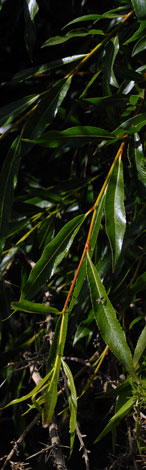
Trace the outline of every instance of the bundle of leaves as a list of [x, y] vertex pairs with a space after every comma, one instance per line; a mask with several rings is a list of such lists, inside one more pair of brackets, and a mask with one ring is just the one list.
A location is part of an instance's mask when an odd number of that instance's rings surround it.
[[[56, 468], [74, 468], [75, 462], [87, 469], [97, 467], [97, 457], [102, 468], [124, 468], [141, 468], [146, 450], [144, 433], [146, 392], [145, 357], [146, 337], [145, 314], [146, 265], [145, 248], [146, 214], [145, 110], [146, 68], [145, 62], [146, 36], [146, 6], [143, 0], [125, 0], [110, 2], [107, 10], [106, 1], [99, 7], [89, 2], [71, 2], [71, 9], [66, 11], [66, 25], [60, 10], [53, 24], [54, 3], [25, 0], [12, 6], [10, 1], [1, 2], [0, 23], [10, 25], [2, 38], [2, 47], [12, 67], [2, 73], [0, 89], [3, 105], [0, 109], [2, 161], [0, 177], [0, 239], [1, 359], [1, 386], [3, 393], [1, 404], [1, 419], [5, 424], [7, 434], [7, 420], [11, 422], [10, 440], [14, 439], [23, 445], [17, 460], [35, 455], [37, 459], [53, 452]], [[55, 412], [62, 444], [69, 447], [65, 452], [66, 464], [58, 443], [53, 447], [51, 429]], [[12, 448], [4, 442], [3, 453], [8, 454], [3, 466], [15, 467], [12, 458], [17, 449], [16, 443]], [[81, 432], [86, 433], [91, 455], [87, 451]], [[45, 439], [45, 447], [38, 452], [38, 441]], [[78, 440], [83, 453], [84, 461], [78, 455]], [[106, 441], [109, 452], [106, 459], [103, 451]], [[39, 432], [34, 425], [40, 419]], [[24, 463], [17, 462], [18, 468], [24, 468]], [[51, 441], [48, 445], [48, 428]]]

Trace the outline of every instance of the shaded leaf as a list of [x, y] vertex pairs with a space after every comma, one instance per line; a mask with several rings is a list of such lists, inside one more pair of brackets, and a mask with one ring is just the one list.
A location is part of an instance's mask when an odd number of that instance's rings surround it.
[[103, 52], [103, 60], [102, 58], [103, 64], [103, 70], [107, 79], [112, 86], [119, 87], [118, 83], [115, 76], [113, 68], [115, 60], [119, 50], [119, 43], [118, 36], [116, 36], [110, 41], [109, 41]]
[[45, 248], [43, 252], [41, 257], [35, 265], [31, 271], [28, 279], [24, 285], [22, 292], [22, 299], [26, 298], [29, 300], [40, 290], [42, 286], [53, 274], [55, 269], [61, 262], [63, 258], [67, 255], [69, 250], [76, 235], [81, 225], [85, 219], [85, 215], [79, 215], [64, 226], [56, 236]]
[[70, 456], [71, 456], [73, 449], [75, 436], [77, 420], [77, 395], [73, 377], [72, 373], [69, 367], [63, 359], [62, 362], [65, 374], [66, 374], [67, 378], [68, 387], [70, 391], [70, 395], [68, 400], [69, 404], [70, 416], [70, 430], [69, 428], [70, 434]]
[[103, 430], [99, 435], [94, 442], [95, 443], [96, 443], [101, 439], [115, 427], [115, 425], [117, 426], [122, 419], [127, 415], [128, 415], [131, 409], [135, 403], [136, 401], [136, 397], [133, 396], [128, 400], [126, 402], [115, 414], [110, 420]]
[[146, 347], [146, 326], [145, 326], [142, 331], [138, 339], [134, 353], [133, 360], [134, 368], [136, 368], [138, 364], [140, 358]]
[[0, 175], [0, 235], [1, 239], [0, 243], [2, 248], [4, 242], [4, 238], [7, 234], [7, 230], [12, 208], [14, 191], [14, 187], [18, 172], [20, 162], [21, 146], [20, 141], [20, 137], [17, 137], [13, 143], [5, 159]]
[[146, 4], [145, 0], [131, 0], [135, 11], [136, 15], [138, 19], [146, 18]]
[[[63, 79], [58, 82], [41, 98], [36, 110], [34, 110], [32, 115], [28, 119], [23, 132], [22, 137], [33, 140], [39, 138], [45, 129], [47, 125], [51, 124], [52, 120], [56, 117], [58, 110], [66, 95], [68, 91], [69, 87], [71, 83], [71, 78]], [[27, 147], [25, 143], [27, 153], [29, 151], [32, 145], [27, 145]]]
[[[105, 18], [109, 19], [113, 19], [119, 17], [121, 12], [121, 16], [123, 12], [123, 7], [118, 7], [118, 8], [110, 10], [102, 14], [94, 14], [84, 15], [80, 17], [74, 19], [68, 23], [63, 27], [63, 29], [72, 24], [79, 23], [77, 22], [93, 21], [97, 22], [99, 20], [105, 19]], [[124, 6], [124, 9], [128, 8]]]
[[[110, 301], [96, 269], [90, 258], [89, 254], [87, 252], [87, 276], [91, 298], [92, 303], [94, 311], [95, 319], [100, 330], [103, 338], [106, 343], [115, 355], [124, 366], [129, 373], [133, 376], [135, 376], [133, 365], [131, 352], [127, 343], [126, 339], [125, 334], [120, 324], [117, 319], [115, 311]], [[99, 303], [98, 299], [101, 300]]]
[[139, 40], [134, 47], [132, 51], [132, 56], [134, 56], [139, 53], [146, 49], [146, 35], [145, 35], [140, 39]]
[[[37, 139], [33, 140], [33, 137], [31, 138], [34, 143], [37, 143], [45, 147], [55, 148], [63, 144], [71, 146], [81, 146], [86, 144], [90, 142], [97, 142], [98, 140], [103, 138], [108, 139], [113, 139], [113, 135], [109, 132], [103, 129], [98, 128], [91, 126], [77, 126], [70, 128], [66, 129], [63, 131], [49, 131], [40, 138], [36, 140]], [[23, 136], [23, 140], [27, 141], [28, 139], [24, 138], [24, 134]]]
[[134, 138], [135, 143], [134, 148], [135, 158], [137, 171], [138, 173], [138, 177], [141, 182], [146, 186], [146, 159], [144, 155], [143, 147], [139, 136], [136, 132]]
[[9, 103], [9, 105], [4, 106], [0, 108], [0, 126], [5, 126], [12, 122], [12, 121], [30, 106], [38, 99], [40, 95], [31, 95], [23, 97], [23, 98], [11, 103]]
[[115, 165], [111, 175], [110, 181], [109, 181], [106, 193], [105, 202], [105, 220], [106, 232], [108, 236], [110, 243], [112, 251], [112, 264], [114, 269], [119, 257], [122, 248], [123, 242], [126, 226], [126, 217], [124, 203], [124, 188], [123, 171], [123, 167], [122, 162], [120, 157]]
[[124, 122], [117, 128], [113, 131], [113, 135], [118, 136], [119, 138], [123, 136], [125, 133], [125, 132], [130, 135], [131, 134], [133, 134], [139, 132], [146, 123], [146, 113], [141, 113], [131, 118]]
[[51, 46], [61, 44], [66, 42], [70, 39], [78, 37], [85, 37], [89, 35], [104, 35], [103, 31], [94, 29], [88, 30], [84, 28], [80, 29], [77, 29], [69, 31], [65, 36], [60, 36], [52, 37], [45, 41], [45, 43], [41, 46], [44, 47]]

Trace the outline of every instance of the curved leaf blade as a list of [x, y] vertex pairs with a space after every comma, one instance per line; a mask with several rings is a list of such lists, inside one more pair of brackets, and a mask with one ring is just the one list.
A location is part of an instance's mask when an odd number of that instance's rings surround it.
[[89, 287], [91, 299], [94, 311], [95, 319], [104, 340], [109, 347], [113, 353], [124, 366], [127, 371], [135, 378], [135, 373], [133, 365], [131, 352], [127, 343], [126, 339], [125, 334], [120, 324], [117, 319], [115, 311], [110, 301], [96, 269], [90, 258], [89, 253], [87, 253], [87, 276]]
[[75, 218], [66, 224], [59, 232], [56, 236], [45, 248], [40, 258], [34, 267], [31, 271], [28, 279], [24, 285], [22, 292], [22, 299], [28, 298], [26, 300], [31, 300], [40, 289], [45, 282], [52, 276], [55, 269], [61, 262], [64, 257], [66, 256], [81, 225], [85, 219], [85, 215], [80, 215]]
[[12, 102], [7, 105], [0, 108], [0, 126], [5, 126], [9, 124], [18, 116], [30, 106], [38, 99], [40, 95], [34, 95], [36, 94], [32, 95], [26, 96], [21, 99], [17, 100], [14, 102]]
[[114, 425], [118, 425], [121, 420], [128, 414], [135, 403], [136, 401], [136, 397], [133, 396], [128, 400], [126, 402], [115, 414], [110, 420], [103, 430], [99, 435], [94, 442], [95, 443], [96, 443], [100, 440], [116, 426]]
[[105, 200], [105, 220], [106, 232], [110, 242], [112, 253], [112, 259], [113, 271], [117, 262], [122, 248], [123, 242], [126, 226], [126, 217], [124, 203], [124, 190], [123, 169], [123, 165], [120, 157], [114, 168], [107, 188]]
[[64, 371], [67, 377], [67, 381], [70, 392], [70, 395], [68, 401], [69, 401], [70, 419], [70, 456], [71, 456], [73, 449], [75, 436], [77, 420], [77, 395], [73, 377], [72, 373], [69, 367], [65, 361], [63, 359], [62, 361]]
[[134, 149], [136, 166], [138, 174], [138, 177], [141, 182], [146, 186], [146, 160], [144, 154], [142, 143], [140, 138], [138, 134], [136, 133], [134, 137]]
[[136, 14], [137, 18], [140, 19], [146, 18], [146, 4], [145, 0], [131, 0]]
[[145, 326], [142, 331], [138, 339], [134, 353], [133, 360], [134, 368], [136, 369], [137, 366], [140, 358], [146, 347], [146, 326]]

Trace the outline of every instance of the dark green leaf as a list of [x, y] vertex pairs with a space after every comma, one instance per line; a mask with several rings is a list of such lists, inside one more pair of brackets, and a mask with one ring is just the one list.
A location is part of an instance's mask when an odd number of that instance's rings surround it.
[[[74, 127], [66, 129], [63, 131], [49, 131], [40, 138], [36, 140], [32, 137], [32, 141], [41, 145], [45, 147], [55, 148], [58, 147], [63, 144], [71, 146], [81, 146], [86, 144], [90, 142], [96, 142], [100, 139], [104, 138], [105, 139], [113, 139], [113, 135], [109, 132], [103, 129], [98, 128], [90, 126], [77, 126], [79, 127]], [[23, 136], [23, 139], [25, 139], [25, 141], [29, 140]]]
[[23, 299], [18, 302], [12, 302], [11, 305], [12, 309], [13, 309], [16, 311], [22, 311], [27, 313], [38, 314], [50, 314], [48, 313], [57, 314], [62, 314], [57, 309], [52, 307], [49, 305], [42, 304], [38, 303], [34, 303], [30, 301], [24, 300]]
[[64, 226], [56, 236], [45, 248], [40, 259], [38, 261], [32, 270], [30, 274], [28, 279], [24, 285], [22, 292], [22, 299], [26, 298], [29, 300], [34, 297], [36, 293], [40, 290], [42, 286], [53, 274], [56, 268], [61, 262], [63, 258], [67, 255], [69, 250], [76, 235], [81, 225], [85, 219], [85, 216], [79, 215]]
[[141, 113], [129, 119], [121, 124], [118, 128], [113, 131], [113, 135], [118, 136], [119, 138], [123, 136], [126, 133], [130, 135], [131, 134], [133, 134], [139, 132], [146, 123], [146, 113]]
[[116, 426], [117, 426], [122, 419], [127, 415], [128, 415], [131, 409], [135, 403], [136, 401], [136, 397], [132, 396], [134, 397], [132, 397], [126, 401], [126, 402], [115, 414], [110, 420], [103, 430], [99, 435], [94, 442], [95, 443], [96, 443], [101, 439]]
[[146, 18], [146, 4], [145, 0], [131, 0], [135, 11], [136, 15], [138, 19]]
[[66, 42], [70, 39], [78, 37], [85, 37], [89, 35], [104, 35], [103, 31], [94, 29], [88, 30], [84, 28], [80, 29], [72, 30], [69, 32], [64, 36], [58, 36], [49, 38], [43, 45], [42, 47], [44, 47], [56, 45], [61, 44]]
[[115, 60], [119, 50], [119, 43], [118, 36], [114, 36], [116, 37], [110, 40], [112, 41], [109, 41], [103, 52], [103, 70], [107, 79], [112, 86], [118, 87], [118, 85], [114, 72], [113, 68]]
[[139, 53], [145, 50], [146, 48], [146, 35], [145, 35], [140, 39], [139, 40], [134, 47], [132, 52], [132, 56], [134, 56]]
[[135, 158], [138, 175], [139, 180], [146, 186], [146, 158], [145, 158], [142, 144], [141, 140], [138, 134], [136, 133], [135, 132], [134, 141], [134, 148]]
[[21, 146], [20, 141], [20, 137], [17, 137], [13, 143], [5, 159], [0, 175], [0, 235], [1, 239], [0, 243], [2, 248], [4, 238], [7, 234], [7, 230], [10, 217], [13, 200], [14, 190], [16, 180], [18, 172], [20, 162]]
[[64, 370], [64, 371], [67, 377], [67, 381], [70, 392], [70, 395], [68, 401], [69, 401], [70, 419], [70, 456], [71, 456], [73, 449], [75, 436], [77, 420], [77, 395], [73, 377], [72, 373], [69, 367], [63, 359], [62, 362]]
[[34, 103], [38, 99], [40, 95], [28, 95], [30, 96], [26, 96], [21, 99], [11, 103], [10, 104], [0, 108], [0, 126], [5, 126], [9, 124], [26, 109]]

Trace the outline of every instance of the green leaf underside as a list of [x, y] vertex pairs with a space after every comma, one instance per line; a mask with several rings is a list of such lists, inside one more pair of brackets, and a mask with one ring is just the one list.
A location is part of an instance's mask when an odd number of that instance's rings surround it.
[[70, 456], [71, 456], [73, 449], [77, 421], [77, 397], [76, 390], [72, 373], [69, 367], [63, 359], [62, 361], [64, 371], [67, 377], [67, 381], [70, 392], [70, 395], [68, 401], [69, 401], [70, 419]]
[[146, 326], [145, 326], [142, 331], [138, 339], [134, 353], [133, 359], [134, 367], [135, 367], [135, 369], [138, 364], [140, 358], [146, 347]]
[[135, 403], [136, 401], [136, 397], [132, 396], [134, 397], [132, 397], [126, 401], [126, 402], [115, 414], [110, 420], [109, 422], [94, 442], [95, 443], [96, 443], [101, 439], [115, 427], [115, 425], [118, 425], [121, 420], [128, 414]]
[[[101, 281], [97, 271], [95, 267], [90, 258], [89, 254], [87, 252], [87, 276], [89, 287], [91, 299], [94, 311], [95, 319], [100, 330], [103, 338], [105, 342], [109, 347], [113, 353], [119, 360], [130, 374], [135, 377], [135, 374], [133, 365], [131, 352], [127, 343], [126, 339], [125, 334], [120, 324], [117, 319], [115, 311], [108, 297], [105, 289]], [[98, 298], [102, 300], [98, 304]]]
[[114, 269], [117, 262], [122, 249], [123, 241], [124, 236], [126, 227], [126, 217], [124, 203], [124, 190], [123, 169], [123, 165], [121, 159], [118, 159], [114, 168], [112, 172], [110, 180], [107, 188], [105, 200], [105, 212], [106, 232], [108, 236], [110, 243], [112, 251], [112, 264]]
[[27, 313], [42, 314], [46, 314], [50, 313], [55, 314], [62, 314], [57, 309], [50, 306], [51, 305], [46, 305], [39, 303], [34, 303], [30, 301], [24, 300], [23, 299], [18, 302], [12, 302], [11, 305], [12, 309], [13, 309], [16, 311], [22, 311]]
[[[55, 148], [63, 144], [71, 146], [81, 146], [86, 144], [87, 143], [92, 142], [96, 142], [100, 139], [104, 138], [105, 139], [113, 139], [113, 135], [109, 132], [103, 129], [90, 126], [76, 126], [63, 130], [65, 131], [49, 131], [40, 138], [34, 140], [33, 138], [29, 140], [31, 140], [35, 143], [37, 143], [45, 147]], [[24, 138], [26, 142], [28, 141], [29, 143], [29, 141], [28, 137], [27, 140], [23, 135], [23, 140]]]
[[81, 225], [85, 219], [85, 215], [79, 215], [64, 226], [56, 236], [45, 248], [40, 258], [30, 273], [29, 277], [24, 286], [22, 292], [22, 299], [27, 298], [29, 301], [39, 291], [42, 286], [53, 274], [55, 269], [61, 262], [63, 258], [67, 255], [69, 250], [76, 235]]

